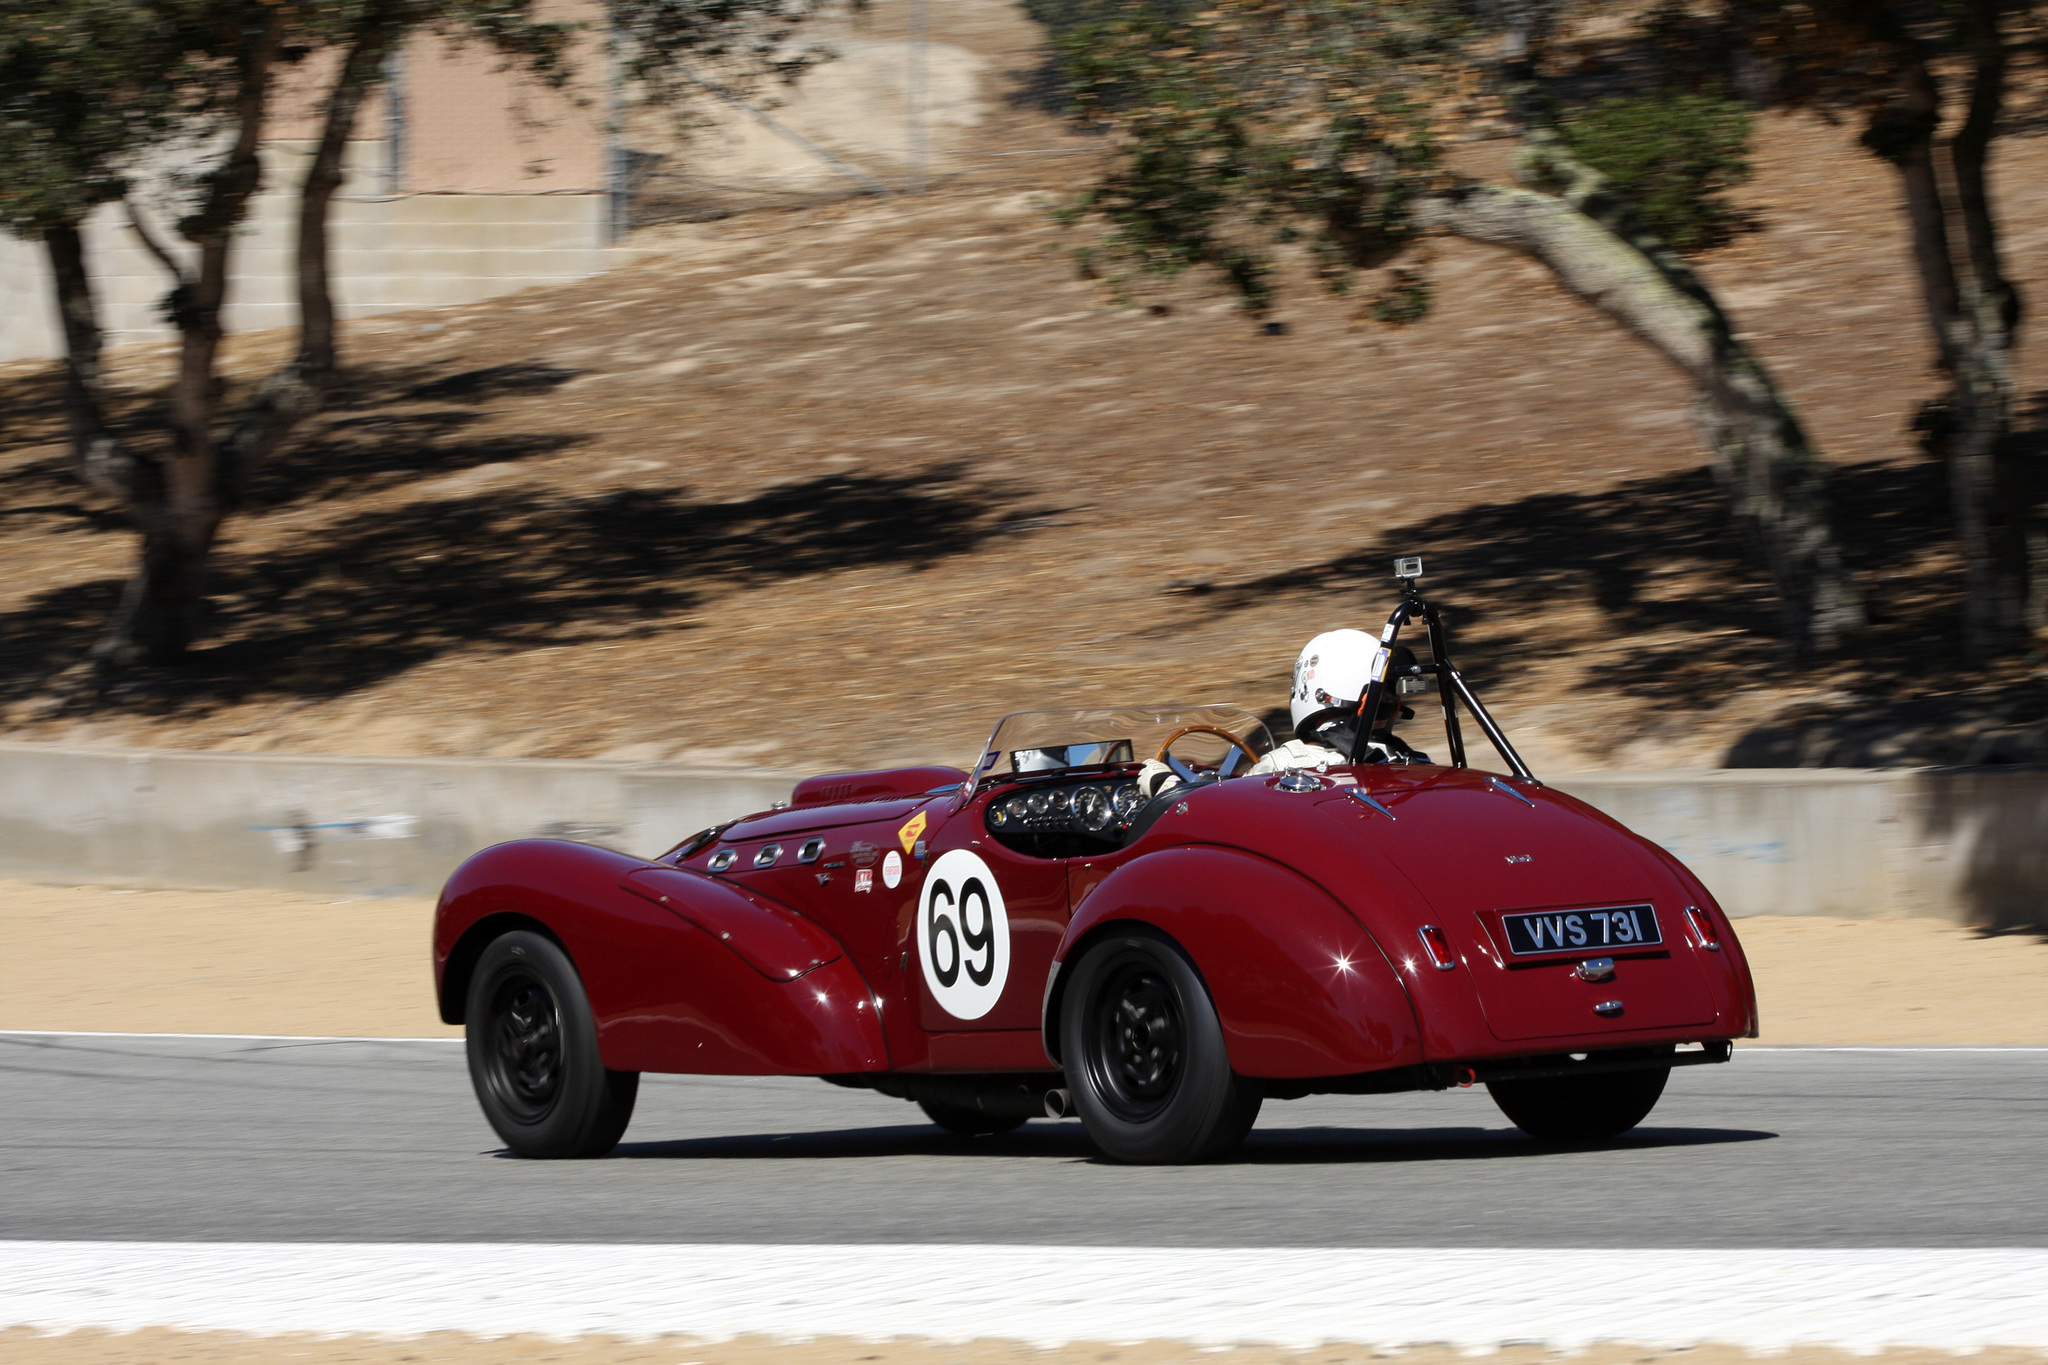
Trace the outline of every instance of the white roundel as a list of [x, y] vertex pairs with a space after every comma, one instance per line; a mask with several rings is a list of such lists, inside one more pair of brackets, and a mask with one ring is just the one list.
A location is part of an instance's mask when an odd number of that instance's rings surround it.
[[881, 867], [883, 881], [886, 888], [894, 889], [901, 883], [903, 868], [902, 856], [892, 848], [884, 855]]
[[954, 849], [938, 856], [927, 873], [920, 898], [916, 927], [919, 958], [926, 983], [939, 1005], [953, 1017], [968, 1021], [986, 1015], [1001, 997], [1010, 965], [1011, 947], [1008, 921], [1002, 894], [989, 865], [969, 849]]

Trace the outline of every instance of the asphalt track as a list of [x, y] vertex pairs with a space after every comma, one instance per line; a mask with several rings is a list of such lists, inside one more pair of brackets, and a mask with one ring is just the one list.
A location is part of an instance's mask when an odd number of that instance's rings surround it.
[[1123, 1168], [1097, 1161], [1076, 1122], [1035, 1122], [1007, 1137], [965, 1142], [941, 1134], [907, 1103], [806, 1080], [648, 1077], [628, 1139], [611, 1160], [535, 1163], [506, 1157], [478, 1114], [456, 1043], [15, 1034], [0, 1037], [0, 1239], [298, 1242], [996, 1243], [1092, 1246], [1909, 1248], [2048, 1247], [2048, 1049], [1740, 1050], [1732, 1064], [1676, 1072], [1662, 1104], [1635, 1134], [1601, 1147], [1545, 1151], [1510, 1128], [1482, 1091], [1270, 1103], [1239, 1161], [1202, 1168]]

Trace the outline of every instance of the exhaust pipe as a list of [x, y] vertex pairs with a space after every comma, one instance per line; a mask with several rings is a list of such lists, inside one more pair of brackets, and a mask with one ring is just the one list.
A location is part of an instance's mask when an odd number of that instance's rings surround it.
[[1044, 1097], [1044, 1115], [1050, 1119], [1057, 1119], [1076, 1116], [1070, 1090], [1063, 1088], [1054, 1088], [1046, 1091]]

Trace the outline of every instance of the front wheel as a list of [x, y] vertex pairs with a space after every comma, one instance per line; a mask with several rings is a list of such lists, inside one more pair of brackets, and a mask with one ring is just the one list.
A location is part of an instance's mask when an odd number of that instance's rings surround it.
[[466, 1007], [466, 1052], [473, 1084], [486, 1118], [509, 1149], [521, 1156], [536, 1158], [581, 1158], [603, 1156], [617, 1144], [632, 1116], [640, 1073], [608, 1070], [600, 1058], [592, 1009], [572, 962], [559, 946], [535, 932], [514, 930], [486, 946], [472, 976]]
[[1548, 1141], [1594, 1141], [1616, 1137], [1638, 1125], [1656, 1105], [1667, 1082], [1670, 1067], [1654, 1067], [1638, 1070], [1522, 1081], [1500, 1080], [1486, 1082], [1489, 1093], [1508, 1119], [1532, 1137]]
[[1077, 964], [1062, 1000], [1060, 1038], [1070, 1092], [1090, 1138], [1111, 1159], [1140, 1163], [1190, 1163], [1216, 1159], [1235, 1149], [1253, 1127], [1262, 1097], [1232, 1072], [1218, 1015], [1202, 980], [1177, 945], [1153, 931], [1135, 929], [1112, 935], [1089, 948]]

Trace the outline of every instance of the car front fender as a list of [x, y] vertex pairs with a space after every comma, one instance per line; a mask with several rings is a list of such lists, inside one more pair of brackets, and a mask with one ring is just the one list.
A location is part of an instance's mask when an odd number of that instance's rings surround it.
[[1146, 855], [1114, 871], [1090, 892], [1067, 929], [1048, 984], [1044, 1022], [1047, 1051], [1058, 1059], [1058, 1012], [1067, 969], [1096, 937], [1123, 923], [1145, 923], [1170, 936], [1191, 958], [1210, 992], [1222, 1023], [1233, 1069], [1244, 1075], [1273, 1078], [1336, 1076], [1420, 1063], [1423, 1059], [1416, 1015], [1407, 993], [1379, 946], [1355, 918], [1317, 885], [1272, 861], [1230, 847], [1177, 846]]
[[611, 1069], [708, 1074], [840, 1074], [887, 1069], [888, 1057], [873, 995], [856, 967], [823, 928], [782, 906], [709, 877], [654, 865], [624, 854], [563, 841], [529, 840], [496, 846], [471, 857], [449, 880], [436, 911], [434, 965], [443, 1019], [462, 1023], [470, 967], [487, 942], [511, 927], [533, 928], [557, 940], [577, 968], [596, 1019], [601, 1057]]

